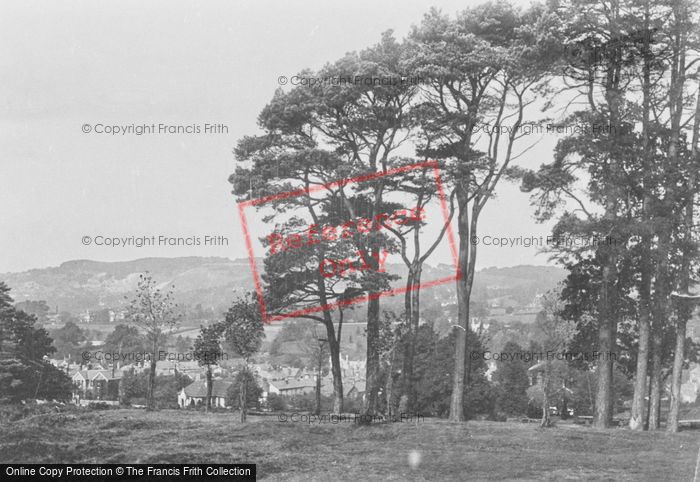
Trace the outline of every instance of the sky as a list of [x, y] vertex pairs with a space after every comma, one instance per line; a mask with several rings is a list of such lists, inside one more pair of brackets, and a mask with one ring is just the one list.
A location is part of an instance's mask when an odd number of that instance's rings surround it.
[[[378, 41], [382, 32], [392, 28], [401, 39], [432, 5], [451, 15], [469, 5], [470, 1], [358, 1], [352, 2], [263, 0], [118, 2], [3, 1], [0, 7], [0, 183], [0, 273], [55, 266], [71, 259], [118, 261], [155, 256], [221, 256], [234, 259], [246, 256], [236, 203], [227, 179], [234, 166], [232, 150], [238, 138], [257, 133], [256, 116], [271, 98], [281, 75], [290, 77], [304, 68], [318, 68], [348, 52], [365, 48]], [[546, 237], [548, 226], [535, 224], [528, 197], [515, 186], [503, 184], [482, 215], [481, 236]], [[534, 247], [480, 246], [478, 267], [547, 264], [547, 258]], [[108, 127], [133, 125], [184, 126], [225, 125], [224, 132], [140, 135], [107, 134]], [[111, 237], [122, 239], [132, 237], [199, 238], [199, 245], [123, 247], [103, 245]], [[555, 138], [549, 135], [518, 162], [532, 168], [550, 160]], [[451, 254], [447, 248], [436, 251], [431, 264], [451, 262]], [[253, 220], [251, 230], [263, 228]]]

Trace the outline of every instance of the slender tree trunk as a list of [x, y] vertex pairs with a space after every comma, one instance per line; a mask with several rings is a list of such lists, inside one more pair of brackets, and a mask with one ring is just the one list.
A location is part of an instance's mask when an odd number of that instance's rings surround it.
[[[451, 224], [454, 213], [453, 199], [451, 196], [449, 215], [441, 233], [424, 255], [421, 256], [420, 241], [420, 229], [416, 228], [414, 232], [414, 256], [413, 261], [409, 263], [407, 257], [403, 256], [408, 269], [406, 284], [406, 291], [404, 299], [404, 308], [408, 330], [405, 336], [403, 356], [403, 368], [401, 376], [401, 399], [405, 400], [405, 407], [407, 411], [412, 410], [416, 399], [414, 372], [414, 363], [418, 329], [420, 320], [420, 283], [423, 264], [442, 240], [447, 226]], [[425, 205], [422, 193], [416, 205], [422, 209]]]
[[652, 308], [652, 328], [651, 332], [652, 340], [652, 363], [650, 379], [649, 421], [648, 430], [656, 430], [660, 429], [661, 403], [663, 392], [662, 370], [663, 366], [663, 333], [668, 313], [669, 290], [670, 286], [668, 260], [671, 239], [670, 234], [672, 227], [664, 223], [656, 223], [658, 232], [657, 261]]
[[[569, 418], [568, 407], [568, 402], [566, 394], [564, 390], [562, 398], [562, 403], [561, 407], [560, 416], [562, 420], [566, 420]], [[565, 385], [562, 387], [565, 389]]]
[[670, 396], [670, 408], [666, 426], [668, 432], [678, 432], [678, 419], [680, 402], [681, 386], [681, 379], [684, 357], [684, 350], [686, 330], [686, 321], [683, 317], [679, 316], [676, 329], [676, 337], [675, 350], [673, 364], [672, 380]]
[[[343, 403], [342, 371], [340, 365], [340, 344], [343, 318], [342, 306], [339, 310], [340, 316], [338, 327], [338, 334], [336, 335], [332, 317], [328, 310], [324, 310], [322, 316], [323, 316], [322, 323], [325, 325], [331, 361], [331, 372], [333, 379], [334, 398], [332, 412], [339, 415], [342, 411]], [[321, 290], [320, 299], [322, 305], [326, 305], [328, 302], [325, 291]], [[325, 282], [319, 272], [317, 279], [318, 286], [325, 286]]]
[[455, 364], [452, 385], [452, 397], [450, 405], [450, 420], [457, 421], [464, 420], [464, 394], [470, 375], [467, 365], [471, 368], [471, 357], [467, 358], [467, 346], [469, 330], [469, 305], [471, 298], [472, 286], [474, 282], [474, 271], [476, 267], [476, 249], [477, 243], [471, 241], [471, 236], [476, 236], [476, 229], [479, 213], [478, 199], [473, 202], [470, 221], [467, 206], [466, 192], [457, 195], [459, 208], [458, 221], [459, 248], [458, 263], [460, 276], [457, 282], [457, 307], [458, 319], [457, 338], [455, 348]]
[[651, 255], [651, 239], [647, 234], [642, 237], [643, 251], [640, 266], [641, 271], [639, 321], [639, 342], [636, 369], [636, 376], [634, 386], [633, 402], [630, 415], [629, 427], [633, 430], [642, 430], [648, 427], [648, 420], [645, 416], [645, 399], [648, 395], [647, 377], [648, 373], [648, 364], [650, 352], [651, 324], [650, 304], [651, 300], [651, 273], [652, 267], [650, 263]]
[[[411, 303], [411, 323], [414, 333], [417, 333], [419, 327], [420, 319], [420, 289], [416, 289], [414, 292], [414, 296], [412, 296]], [[414, 283], [415, 286], [420, 287], [420, 283], [422, 274], [422, 266], [419, 265], [415, 268]], [[415, 344], [414, 347], [415, 350]]]
[[338, 340], [336, 340], [332, 323], [326, 325], [328, 338], [330, 356], [331, 360], [331, 370], [333, 381], [334, 394], [333, 399], [333, 405], [332, 410], [333, 414], [340, 415], [343, 408], [343, 395], [342, 372], [340, 364], [340, 344]]
[[212, 391], [213, 388], [212, 383], [212, 376], [211, 365], [207, 365], [206, 377], [207, 391], [206, 407], [205, 409], [207, 413], [211, 407]]
[[458, 263], [460, 276], [456, 282], [458, 306], [458, 321], [456, 329], [456, 339], [451, 401], [449, 419], [453, 421], [464, 421], [464, 416], [463, 398], [465, 389], [465, 378], [467, 342], [467, 332], [469, 328], [469, 306], [471, 283], [470, 284], [471, 254], [475, 249], [475, 244], [471, 243], [470, 236], [470, 230], [469, 210], [466, 193], [460, 192], [457, 197], [459, 210], [458, 215], [458, 234], [459, 240]]
[[[672, 32], [673, 47], [671, 77], [669, 92], [669, 106], [671, 125], [668, 152], [668, 156], [672, 166], [676, 166], [678, 162], [678, 146], [680, 142], [681, 124], [684, 109], [683, 98], [683, 93], [686, 76], [686, 52], [688, 37], [688, 15], [687, 2], [673, 2], [673, 16], [674, 22]], [[676, 350], [674, 355], [672, 384], [670, 396], [670, 410], [667, 422], [667, 431], [674, 432], [678, 430], [678, 416], [682, 367], [683, 363], [686, 325], [685, 311], [684, 306], [679, 314], [676, 329]], [[693, 204], [691, 200], [687, 205], [683, 218], [685, 226], [685, 239], [690, 240], [690, 228], [692, 224]], [[687, 247], [683, 254], [681, 284], [686, 284], [689, 280], [690, 262], [687, 258]], [[698, 121], [696, 117], [694, 125], [692, 152], [693, 156], [697, 153]], [[671, 203], [675, 203], [677, 199], [673, 196], [675, 185], [670, 185], [667, 190], [667, 195]], [[669, 302], [665, 300], [664, 306], [666, 317], [669, 312]], [[691, 197], [695, 194], [691, 186]], [[695, 111], [700, 113], [700, 105]], [[667, 297], [671, 293], [666, 292]]]
[[331, 370], [333, 381], [334, 394], [332, 410], [333, 414], [340, 415], [343, 409], [343, 395], [342, 372], [340, 361], [340, 332], [342, 328], [342, 319], [343, 313], [341, 308], [340, 313], [339, 332], [337, 336], [336, 335], [330, 312], [325, 311], [323, 315], [327, 333], [328, 343], [331, 361]]
[[542, 428], [550, 427], [551, 423], [550, 415], [549, 410], [549, 394], [550, 372], [549, 362], [545, 360], [545, 364], [543, 380], [543, 385], [542, 389], [543, 391], [542, 418], [540, 426]]
[[323, 348], [321, 342], [319, 342], [319, 354], [317, 362], [316, 388], [316, 399], [315, 414], [320, 416], [321, 410], [321, 385], [323, 357]]
[[[693, 166], [697, 165], [698, 149], [698, 143], [700, 139], [700, 88], [697, 96], [691, 148], [691, 167], [686, 191], [688, 195], [684, 211], [684, 238], [685, 244], [682, 255], [680, 293], [688, 294], [690, 286], [690, 273], [691, 259], [695, 252], [692, 237], [692, 232], [697, 172]], [[674, 355], [669, 417], [667, 423], [667, 431], [672, 432], [677, 432], [678, 428], [682, 374], [687, 323], [692, 314], [693, 306], [689, 300], [679, 300], [678, 316], [676, 330], [676, 339]]]
[[155, 388], [156, 366], [157, 359], [156, 361], [157, 346], [154, 341], [152, 348], [153, 352], [151, 357], [148, 382], [147, 389], [147, 410], [151, 411], [155, 410]]
[[247, 367], [244, 369], [239, 391], [240, 418], [240, 423], [245, 423], [247, 418], [247, 375], [248, 377]]
[[420, 281], [422, 273], [422, 266], [419, 264], [412, 267], [413, 273], [411, 277], [412, 287], [419, 287], [412, 291], [412, 295], [410, 299], [410, 308], [408, 320], [410, 333], [409, 340], [410, 348], [409, 346], [408, 354], [410, 361], [407, 367], [408, 371], [405, 375], [407, 386], [404, 392], [407, 396], [407, 410], [411, 411], [415, 404], [416, 398], [414, 374], [414, 362], [418, 331], [420, 320]]
[[[631, 430], [641, 430], [644, 428], [645, 412], [645, 398], [647, 394], [647, 377], [649, 353], [650, 329], [649, 296], [650, 298], [650, 277], [649, 268], [643, 266], [641, 276], [640, 310], [639, 327], [639, 342], [634, 389], [633, 402], [630, 417], [629, 425]], [[648, 264], [644, 260], [643, 264]]]
[[363, 414], [368, 416], [362, 418], [362, 420], [372, 420], [371, 415], [376, 415], [380, 376], [380, 365], [378, 344], [379, 334], [379, 314], [380, 308], [379, 299], [370, 299], [368, 303], [367, 318], [367, 347], [366, 370], [366, 398], [363, 409]]
[[660, 426], [660, 406], [663, 389], [662, 377], [663, 349], [662, 343], [664, 326], [668, 315], [669, 285], [669, 255], [672, 227], [666, 223], [657, 225], [660, 232], [659, 236], [657, 252], [658, 259], [654, 287], [653, 309], [652, 352], [651, 393], [651, 398], [649, 404], [649, 430], [657, 430]]
[[660, 407], [662, 388], [661, 374], [662, 368], [662, 359], [661, 350], [662, 348], [660, 330], [655, 320], [652, 325], [652, 345], [651, 349], [652, 353], [650, 377], [649, 410], [648, 408], [648, 430], [658, 430], [660, 426]]
[[[613, 414], [613, 377], [614, 361], [612, 355], [616, 346], [617, 306], [615, 302], [617, 277], [616, 268], [617, 253], [609, 246], [602, 246], [602, 266], [603, 270], [598, 305], [599, 351], [602, 357], [598, 364], [598, 382], [594, 420], [595, 427], [606, 428], [611, 425]], [[606, 57], [605, 99], [609, 110], [607, 117], [611, 126], [615, 126], [611, 139], [611, 152], [605, 168], [607, 172], [612, 174], [618, 171], [618, 159], [614, 158], [613, 148], [620, 125], [623, 95], [620, 88], [622, 69], [622, 46], [618, 41], [610, 44], [610, 55]], [[617, 220], [617, 207], [620, 193], [613, 189], [605, 194], [605, 208], [604, 219], [613, 228]], [[619, 39], [621, 30], [619, 23], [620, 15], [620, 1], [614, 0], [609, 3], [609, 24], [610, 34], [613, 39]]]
[[[636, 370], [633, 399], [630, 415], [629, 427], [633, 430], [640, 430], [644, 429], [645, 411], [645, 397], [647, 393], [647, 379], [649, 352], [650, 330], [651, 272], [651, 237], [647, 234], [642, 234], [642, 253], [640, 261], [639, 316], [639, 338]], [[653, 57], [650, 48], [650, 44], [652, 32], [650, 28], [650, 1], [646, 0], [644, 6], [645, 10], [644, 19], [643, 44], [643, 80], [642, 131], [643, 169], [648, 169], [651, 150], [651, 142], [649, 129], [650, 117], [651, 87], [651, 64]], [[649, 187], [645, 181], [643, 188], [645, 192], [642, 209], [642, 223], [645, 231], [651, 221], [649, 210], [651, 200], [646, 191]]]
[[414, 329], [412, 312], [413, 306], [412, 298], [415, 293], [412, 289], [414, 285], [414, 276], [412, 265], [409, 269], [406, 282], [406, 292], [404, 298], [404, 308], [407, 325], [406, 341], [404, 345], [403, 356], [403, 361], [401, 377], [401, 385], [402, 395], [404, 395], [409, 405], [412, 405], [413, 395], [413, 369], [415, 353], [416, 339], [417, 333]]
[[[380, 326], [380, 301], [375, 292], [370, 292], [367, 310], [367, 341], [365, 402], [363, 408], [363, 415], [362, 420], [371, 420], [375, 414], [376, 416], [381, 367], [380, 362], [379, 336]], [[370, 257], [369, 264], [372, 271], [379, 271], [378, 259], [381, 254], [381, 247], [377, 238], [370, 236], [369, 245]], [[374, 189], [372, 216], [380, 212], [383, 202], [383, 186], [380, 182]], [[370, 164], [372, 171], [376, 171], [378, 167], [376, 157], [371, 157]]]
[[385, 398], [387, 414], [390, 420], [394, 413], [392, 395], [393, 397], [393, 378], [392, 374], [393, 366], [393, 353], [387, 367], [387, 379], [385, 385]]
[[601, 358], [598, 363], [598, 385], [597, 389], [594, 424], [599, 428], [608, 428], [612, 422], [613, 359], [611, 355], [615, 347], [614, 330], [615, 319], [611, 307], [611, 292], [614, 284], [613, 279], [614, 263], [608, 259], [603, 269], [598, 317], [599, 329], [599, 351]]

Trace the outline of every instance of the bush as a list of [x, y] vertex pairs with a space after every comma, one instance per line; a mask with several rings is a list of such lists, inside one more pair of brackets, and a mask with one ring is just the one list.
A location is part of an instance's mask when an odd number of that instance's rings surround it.
[[274, 411], [283, 411], [287, 410], [287, 403], [284, 397], [274, 393], [268, 395], [267, 403], [269, 408]]
[[235, 409], [240, 409], [240, 404], [239, 397], [242, 380], [245, 379], [247, 384], [246, 395], [246, 407], [249, 409], [258, 409], [260, 404], [259, 401], [262, 394], [262, 389], [257, 383], [255, 376], [249, 371], [240, 371], [235, 378], [234, 382], [230, 386], [227, 391], [227, 399], [228, 405]]
[[495, 412], [490, 415], [487, 419], [487, 420], [501, 422], [506, 422], [508, 418], [507, 414], [506, 414], [502, 412]]
[[8, 403], [0, 403], [0, 426], [6, 423], [37, 415], [63, 413], [69, 413], [79, 411], [78, 407], [70, 403], [66, 404], [58, 402], [39, 403], [31, 402], [12, 404]]
[[311, 411], [315, 410], [316, 405], [316, 401], [315, 394], [304, 394], [291, 397], [290, 401], [290, 405], [295, 409], [301, 411]]
[[498, 397], [497, 390], [484, 378], [472, 382], [466, 390], [464, 395], [463, 404], [465, 416], [469, 419], [475, 418], [478, 415], [482, 415], [489, 419], [493, 419], [495, 416], [496, 401]]
[[[181, 374], [167, 375], [156, 376], [154, 397], [157, 408], [178, 408], [177, 397], [180, 390], [191, 383], [192, 381], [188, 376]], [[132, 370], [126, 372], [122, 378], [121, 383], [121, 402], [126, 405], [147, 405], [146, 397], [149, 372], [145, 371], [137, 373]]]
[[343, 412], [359, 413], [362, 409], [362, 400], [354, 398], [346, 398], [343, 402]]
[[34, 398], [45, 399], [53, 399], [65, 401], [70, 400], [72, 392], [72, 381], [65, 373], [47, 362], [36, 363], [29, 365], [18, 359], [9, 358], [0, 360], [0, 401], [17, 402]]
[[542, 418], [542, 409], [541, 405], [538, 405], [534, 403], [528, 403], [527, 410], [527, 417], [529, 418], [538, 419]]

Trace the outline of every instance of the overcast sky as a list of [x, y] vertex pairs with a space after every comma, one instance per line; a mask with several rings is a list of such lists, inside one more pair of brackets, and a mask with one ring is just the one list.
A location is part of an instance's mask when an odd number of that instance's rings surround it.
[[[256, 117], [277, 88], [279, 75], [290, 76], [306, 67], [317, 68], [349, 51], [362, 49], [378, 41], [382, 32], [391, 28], [401, 38], [432, 4], [451, 14], [470, 4], [464, 1], [421, 2], [416, 0], [335, 2], [326, 0], [302, 1], [201, 1], [121, 2], [82, 1], [60, 2], [48, 0], [5, 2], [0, 6], [0, 159], [0, 273], [53, 266], [74, 258], [112, 261], [154, 256], [203, 256], [246, 257], [235, 204], [227, 179], [233, 168], [232, 148], [240, 136], [256, 133]], [[535, 236], [546, 235], [548, 227], [535, 224], [527, 196], [504, 184], [482, 218], [481, 235]], [[192, 236], [219, 235], [229, 238], [229, 246], [115, 248], [82, 244], [84, 236]], [[113, 136], [93, 132], [96, 125], [135, 124], [185, 125], [225, 124], [228, 134]], [[479, 267], [548, 263], [545, 255], [535, 256], [538, 249], [481, 247]], [[555, 137], [549, 136], [520, 163], [532, 167], [550, 160]], [[450, 262], [450, 253], [442, 249], [431, 262]], [[85, 134], [82, 125], [89, 124], [93, 131]]]

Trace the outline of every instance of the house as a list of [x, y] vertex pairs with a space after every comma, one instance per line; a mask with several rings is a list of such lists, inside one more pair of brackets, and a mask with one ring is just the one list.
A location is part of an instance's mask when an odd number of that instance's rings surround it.
[[52, 365], [68, 374], [72, 374], [78, 369], [79, 365], [70, 361], [70, 359], [54, 359], [50, 358], [48, 360]]
[[70, 375], [76, 389], [74, 396], [74, 400], [79, 401], [80, 399], [103, 400], [115, 400], [118, 398], [119, 386], [122, 376], [122, 370], [98, 369], [89, 369], [85, 370], [77, 370]]
[[693, 403], [697, 400], [700, 393], [700, 364], [691, 364], [690, 368], [683, 371], [682, 375], [681, 396], [681, 403]]
[[[183, 361], [177, 363], [176, 367], [176, 371], [180, 373], [188, 376], [194, 380], [199, 380], [204, 371], [205, 371], [206, 367], [200, 366], [197, 361]], [[217, 365], [212, 366], [212, 373], [215, 375], [223, 375], [223, 369]]]
[[309, 379], [296, 380], [292, 379], [290, 380], [278, 380], [268, 381], [269, 389], [269, 394], [276, 394], [286, 396], [300, 395], [315, 392], [316, 384], [315, 380]]
[[477, 317], [471, 317], [470, 324], [470, 329], [476, 333], [481, 333], [489, 329], [490, 323], [489, 321], [485, 321], [483, 318]]
[[261, 377], [270, 381], [276, 381], [283, 380], [294, 377], [298, 369], [293, 368], [289, 367], [281, 367], [278, 369], [264, 370], [260, 370], [258, 373]]
[[529, 386], [539, 385], [543, 383], [545, 364], [544, 360], [528, 368], [528, 374]]
[[321, 388], [321, 394], [324, 396], [334, 396], [334, 390], [333, 379], [330, 373], [327, 377], [322, 377]]
[[[206, 380], [198, 380], [183, 388], [178, 395], [178, 405], [182, 408], [193, 407], [206, 404], [207, 388]], [[211, 405], [214, 407], [226, 408], [228, 406], [227, 401], [227, 393], [229, 388], [232, 384], [234, 380], [214, 379], [212, 382], [212, 394]]]
[[345, 397], [348, 398], [363, 399], [365, 394], [366, 386], [365, 381], [360, 380], [353, 382], [350, 388], [346, 390]]
[[170, 360], [156, 360], [156, 376], [167, 375], [174, 375], [177, 369], [177, 365], [176, 361]]

